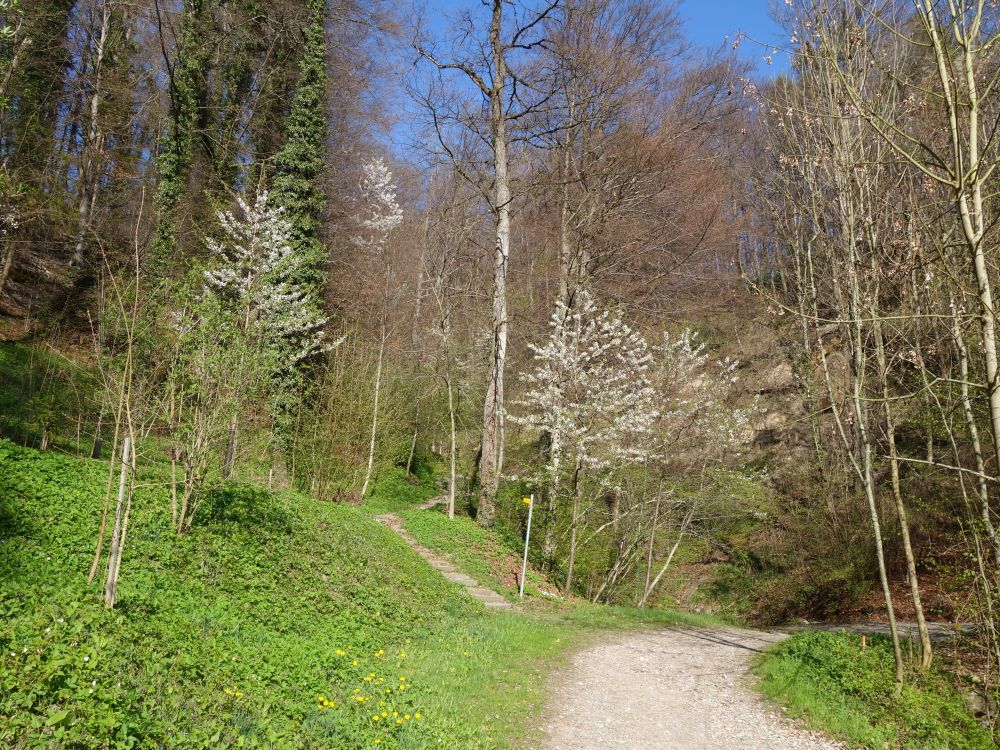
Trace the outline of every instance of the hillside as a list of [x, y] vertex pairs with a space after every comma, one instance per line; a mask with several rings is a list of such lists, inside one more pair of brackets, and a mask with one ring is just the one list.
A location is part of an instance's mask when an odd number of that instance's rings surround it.
[[605, 628], [680, 620], [669, 613], [598, 612], [595, 608], [558, 607], [529, 616], [489, 612], [430, 568], [394, 534], [371, 519], [373, 507], [403, 507], [426, 496], [429, 488], [383, 480], [382, 495], [363, 508], [322, 502], [298, 493], [274, 494], [253, 485], [230, 485], [212, 494], [191, 533], [178, 537], [171, 532], [162, 480], [153, 470], [143, 473], [136, 492], [118, 607], [105, 610], [98, 587], [85, 585], [109, 466], [104, 462], [35, 451], [2, 440], [0, 448], [0, 638], [4, 668], [0, 677], [0, 745], [13, 748], [180, 748], [230, 746], [282, 748], [435, 747], [504, 748], [533, 735], [524, 723], [542, 702], [543, 674], [576, 644]]

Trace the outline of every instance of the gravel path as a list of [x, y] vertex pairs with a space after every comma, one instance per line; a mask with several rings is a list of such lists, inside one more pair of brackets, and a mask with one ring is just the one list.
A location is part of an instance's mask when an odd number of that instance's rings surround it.
[[579, 652], [556, 683], [550, 699], [551, 708], [547, 720], [548, 750], [604, 750], [611, 747], [632, 750], [836, 750], [841, 746], [796, 725], [780, 716], [780, 710], [766, 704], [748, 684], [751, 657], [786, 635], [731, 629], [708, 630], [679, 628], [661, 631], [623, 634]]

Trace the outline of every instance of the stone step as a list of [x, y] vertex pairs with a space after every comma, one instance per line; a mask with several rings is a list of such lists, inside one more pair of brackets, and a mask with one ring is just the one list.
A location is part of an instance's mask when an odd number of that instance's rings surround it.
[[[396, 534], [448, 580], [463, 586], [469, 594], [481, 602], [486, 607], [492, 609], [502, 609], [509, 608], [513, 605], [498, 593], [488, 588], [481, 586], [475, 579], [460, 571], [450, 562], [434, 555], [431, 551], [421, 545], [409, 534], [405, 530], [401, 519], [393, 514], [386, 514], [375, 517], [378, 522], [386, 526]], [[417, 507], [428, 509], [443, 501], [441, 497]]]

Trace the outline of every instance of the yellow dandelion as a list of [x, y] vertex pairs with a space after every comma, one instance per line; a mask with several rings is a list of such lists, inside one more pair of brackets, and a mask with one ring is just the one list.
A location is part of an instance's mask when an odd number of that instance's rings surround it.
[[414, 714], [414, 719], [418, 720], [422, 718], [422, 714], [418, 712]]
[[397, 719], [396, 722], [397, 725], [401, 725], [403, 724], [403, 720], [399, 719]]
[[404, 715], [404, 720], [409, 721], [411, 717], [409, 713], [405, 714]]
[[376, 714], [372, 716], [372, 721], [376, 722], [380, 721], [381, 717], [377, 714]]

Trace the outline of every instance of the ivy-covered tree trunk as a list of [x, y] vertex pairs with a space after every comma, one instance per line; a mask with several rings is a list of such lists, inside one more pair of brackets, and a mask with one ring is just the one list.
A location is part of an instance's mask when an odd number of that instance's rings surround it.
[[[290, 280], [298, 290], [304, 291], [313, 309], [321, 311], [326, 281], [327, 251], [321, 239], [321, 224], [327, 207], [321, 179], [325, 169], [327, 71], [326, 66], [326, 0], [307, 0], [309, 21], [304, 33], [304, 44], [294, 96], [284, 129], [284, 144], [275, 158], [275, 170], [270, 194], [273, 205], [283, 208], [285, 217], [291, 224], [290, 244], [299, 261], [298, 277]], [[278, 443], [286, 449], [296, 405], [301, 396], [304, 369], [300, 363], [275, 374], [273, 409]]]
[[167, 128], [162, 138], [157, 164], [159, 175], [156, 197], [157, 218], [154, 246], [155, 258], [158, 264], [162, 264], [177, 255], [178, 208], [187, 191], [189, 175], [194, 158], [195, 133], [207, 98], [209, 57], [209, 46], [203, 42], [208, 32], [208, 21], [211, 15], [212, 0], [185, 0], [174, 64], [169, 69], [171, 74], [169, 86], [170, 110]]

